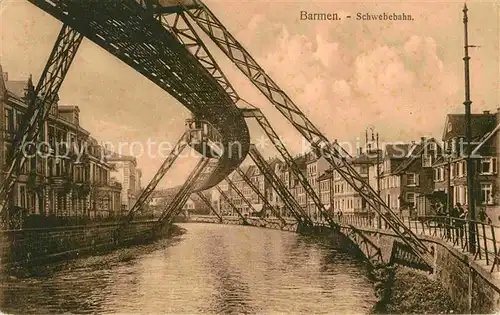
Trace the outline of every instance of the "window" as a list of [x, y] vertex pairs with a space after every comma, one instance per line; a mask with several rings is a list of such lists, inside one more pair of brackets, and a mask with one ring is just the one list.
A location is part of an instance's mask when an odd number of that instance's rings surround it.
[[493, 157], [489, 158], [485, 158], [481, 160], [480, 169], [480, 173], [483, 174], [496, 174], [497, 172], [497, 159]]
[[8, 108], [5, 108], [4, 112], [5, 118], [4, 117], [5, 126], [5, 130], [9, 132], [14, 132], [14, 123], [13, 110]]
[[493, 204], [493, 197], [492, 184], [490, 183], [482, 183], [481, 186], [481, 204], [489, 204], [489, 205]]
[[431, 167], [433, 162], [433, 156], [427, 154], [422, 156], [422, 167]]
[[416, 178], [416, 174], [412, 173], [408, 173], [407, 176], [407, 184], [410, 185], [416, 185], [417, 183]]
[[415, 193], [410, 193], [410, 192], [406, 194], [406, 201], [411, 208], [414, 208], [415, 206]]

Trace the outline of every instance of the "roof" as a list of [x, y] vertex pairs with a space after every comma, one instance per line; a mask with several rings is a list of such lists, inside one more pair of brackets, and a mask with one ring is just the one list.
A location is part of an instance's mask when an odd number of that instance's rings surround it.
[[[471, 114], [472, 141], [476, 141], [480, 139], [488, 132], [494, 129], [497, 123], [496, 120], [496, 114], [486, 113], [480, 114]], [[466, 125], [465, 120], [465, 114], [448, 114], [446, 120], [444, 128], [442, 141], [446, 141], [456, 137], [465, 137], [465, 129]]]
[[13, 95], [19, 98], [23, 98], [25, 95], [26, 90], [28, 83], [28, 81], [12, 81], [8, 80], [10, 81], [5, 81], [5, 85], [7, 90]]
[[400, 144], [388, 144], [385, 146], [384, 157], [387, 158], [387, 157], [392, 159], [399, 158], [405, 158], [410, 150], [412, 144], [398, 143]]
[[[230, 180], [235, 181], [242, 181], [243, 179], [238, 172], [233, 172], [231, 176], [230, 175]], [[240, 167], [241, 171], [246, 175], [247, 175], [248, 169], [253, 165], [243, 165], [241, 166]]]
[[298, 169], [302, 169], [306, 168], [306, 163], [307, 159], [305, 155], [300, 155], [294, 158], [294, 160], [295, 164], [300, 168]]
[[319, 177], [319, 181], [325, 180], [329, 179], [333, 177], [333, 172], [329, 171], [331, 170], [326, 170], [326, 171], [322, 173]]
[[121, 155], [117, 153], [112, 151], [106, 150], [107, 156], [108, 156], [107, 161], [130, 161], [136, 163], [136, 158], [132, 156], [125, 155]]
[[61, 112], [71, 112], [75, 111], [80, 112], [80, 110], [78, 106], [74, 105], [58, 105], [58, 110]]
[[405, 170], [418, 158], [424, 153], [425, 149], [429, 143], [435, 143], [439, 146], [435, 138], [428, 138], [430, 139], [426, 139], [422, 142], [417, 143], [413, 144], [408, 153], [405, 159], [396, 168], [392, 173], [397, 174]]
[[483, 137], [481, 141], [472, 152], [471, 155], [476, 155], [477, 153], [481, 148], [486, 143], [497, 133], [500, 128], [500, 121], [491, 132], [486, 133]]
[[353, 158], [351, 161], [352, 164], [375, 164], [377, 159], [377, 158], [376, 154], [375, 156], [371, 154], [369, 155], [365, 153], [363, 153]]

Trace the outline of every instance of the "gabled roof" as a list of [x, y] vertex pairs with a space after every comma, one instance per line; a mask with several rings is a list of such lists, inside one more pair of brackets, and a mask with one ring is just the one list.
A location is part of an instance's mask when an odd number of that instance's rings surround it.
[[363, 153], [359, 155], [352, 158], [352, 159], [350, 162], [353, 164], [375, 164], [377, 160], [377, 156], [369, 155], [365, 153]]
[[398, 144], [388, 144], [385, 146], [384, 157], [385, 158], [389, 158], [393, 159], [400, 158], [405, 158], [410, 150], [412, 144], [402, 143]]
[[26, 90], [28, 83], [28, 81], [23, 81], [25, 80], [20, 81], [16, 80], [17, 81], [10, 81], [10, 80], [5, 82], [5, 85], [8, 91], [14, 96], [18, 98], [23, 98], [25, 95]]
[[472, 152], [471, 155], [476, 155], [477, 153], [485, 143], [486, 143], [497, 133], [500, 128], [500, 122], [499, 122], [494, 129], [490, 132], [484, 135], [481, 141]]
[[422, 142], [413, 144], [409, 151], [405, 159], [396, 168], [392, 173], [395, 174], [402, 172], [408, 168], [416, 159], [421, 157], [425, 150], [425, 149], [429, 143], [435, 143], [439, 147], [439, 143], [434, 139], [436, 138], [431, 138], [424, 140], [424, 142]]
[[[496, 125], [496, 114], [486, 113], [480, 114], [471, 114], [472, 140], [476, 141], [480, 139], [488, 132], [494, 129]], [[446, 141], [456, 137], [465, 137], [465, 131], [466, 127], [465, 118], [465, 114], [448, 114], [446, 120], [444, 128], [442, 141]]]

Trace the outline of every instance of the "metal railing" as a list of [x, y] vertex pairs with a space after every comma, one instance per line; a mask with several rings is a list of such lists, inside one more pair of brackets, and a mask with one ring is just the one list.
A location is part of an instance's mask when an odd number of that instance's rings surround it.
[[[443, 240], [452, 246], [465, 252], [469, 252], [469, 230], [474, 231], [476, 249], [473, 254], [475, 261], [480, 261], [490, 267], [490, 272], [493, 272], [495, 268], [499, 271], [500, 265], [500, 239], [496, 234], [500, 234], [500, 226], [474, 220], [462, 219], [446, 216], [421, 216], [419, 217], [402, 217], [403, 222], [416, 234], [424, 235], [437, 238]], [[341, 215], [337, 215], [333, 218], [338, 222], [345, 225], [351, 225], [357, 227], [377, 228], [377, 223], [374, 217], [346, 214]], [[382, 229], [390, 229], [383, 221]]]

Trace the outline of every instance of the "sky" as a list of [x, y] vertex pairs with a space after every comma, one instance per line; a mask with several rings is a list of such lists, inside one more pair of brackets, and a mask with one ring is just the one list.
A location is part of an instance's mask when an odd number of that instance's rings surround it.
[[[446, 113], [463, 113], [464, 85], [462, 1], [374, 2], [319, 1], [247, 1], [205, 0], [208, 7], [276, 82], [330, 140], [348, 141], [354, 147], [362, 145], [366, 129], [372, 127], [378, 132], [382, 143], [418, 140], [423, 136], [441, 139]], [[184, 131], [184, 121], [190, 114], [181, 104], [141, 75], [85, 38], [60, 91], [60, 104], [79, 105], [81, 125], [100, 141], [123, 145], [122, 152], [136, 155], [139, 167], [143, 170], [143, 185], [150, 181], [165, 156], [158, 153], [158, 143], [174, 144]], [[39, 77], [61, 26], [59, 22], [28, 2], [19, 0], [1, 0], [0, 5], [0, 63], [11, 80], [22, 80], [32, 74], [35, 81]], [[496, 1], [469, 1], [469, 43], [480, 47], [470, 49], [471, 95], [473, 112], [496, 111], [500, 104], [500, 65], [499, 61], [500, 11]], [[300, 152], [305, 146], [298, 133], [288, 122], [205, 35], [200, 34], [237, 91], [247, 101], [262, 110], [293, 154]], [[359, 21], [354, 18], [337, 21], [300, 21], [301, 10], [313, 13], [336, 13], [342, 17], [359, 13], [378, 14], [386, 12], [411, 14], [413, 21]], [[183, 157], [177, 161], [160, 186], [166, 187], [182, 183], [198, 159]], [[256, 122], [248, 121], [253, 142], [267, 144]], [[262, 149], [267, 156], [278, 155], [269, 145]], [[147, 142], [151, 148], [148, 155]], [[142, 155], [139, 145], [145, 150]]]

